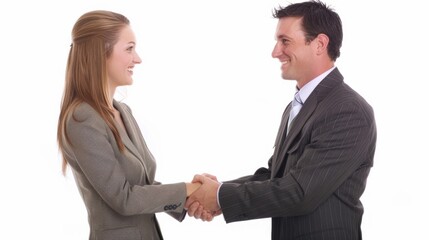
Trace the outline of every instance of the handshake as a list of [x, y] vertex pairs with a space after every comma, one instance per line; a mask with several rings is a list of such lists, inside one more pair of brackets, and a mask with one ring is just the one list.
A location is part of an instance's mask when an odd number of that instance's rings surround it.
[[214, 217], [219, 215], [222, 213], [217, 199], [217, 193], [221, 183], [219, 183], [216, 177], [212, 175], [208, 174], [203, 174], [199, 175], [195, 175], [193, 181], [192, 179], [192, 184], [187, 184], [187, 193], [188, 197], [185, 205], [185, 209], [187, 209], [188, 215], [197, 219], [200, 219], [204, 221], [211, 221]]

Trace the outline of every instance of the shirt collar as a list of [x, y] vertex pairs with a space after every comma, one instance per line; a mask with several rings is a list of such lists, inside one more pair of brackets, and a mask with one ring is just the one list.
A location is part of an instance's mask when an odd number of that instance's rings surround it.
[[306, 84], [300, 89], [297, 88], [297, 93], [299, 96], [303, 104], [317, 86], [331, 71], [335, 69], [335, 66], [331, 68], [318, 76]]

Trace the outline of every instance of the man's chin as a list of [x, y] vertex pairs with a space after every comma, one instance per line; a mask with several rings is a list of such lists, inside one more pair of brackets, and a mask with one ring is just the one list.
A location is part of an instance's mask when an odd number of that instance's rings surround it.
[[285, 74], [282, 74], [282, 79], [287, 80], [295, 80], [293, 78]]

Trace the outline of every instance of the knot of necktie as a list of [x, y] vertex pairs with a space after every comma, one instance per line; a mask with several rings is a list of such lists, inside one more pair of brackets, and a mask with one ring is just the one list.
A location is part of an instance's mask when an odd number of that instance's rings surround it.
[[297, 91], [294, 96], [294, 100], [293, 100], [292, 104], [293, 108], [295, 106], [302, 106], [303, 103]]

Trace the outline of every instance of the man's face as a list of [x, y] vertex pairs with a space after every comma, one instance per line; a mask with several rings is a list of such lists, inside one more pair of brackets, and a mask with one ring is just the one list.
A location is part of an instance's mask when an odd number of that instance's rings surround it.
[[278, 59], [281, 63], [282, 79], [295, 80], [299, 83], [301, 82], [305, 84], [308, 81], [310, 81], [308, 72], [311, 72], [311, 67], [314, 63], [314, 47], [312, 46], [312, 42], [306, 43], [305, 34], [301, 26], [302, 19], [299, 17], [287, 17], [279, 19], [275, 37], [276, 43], [271, 56]]

